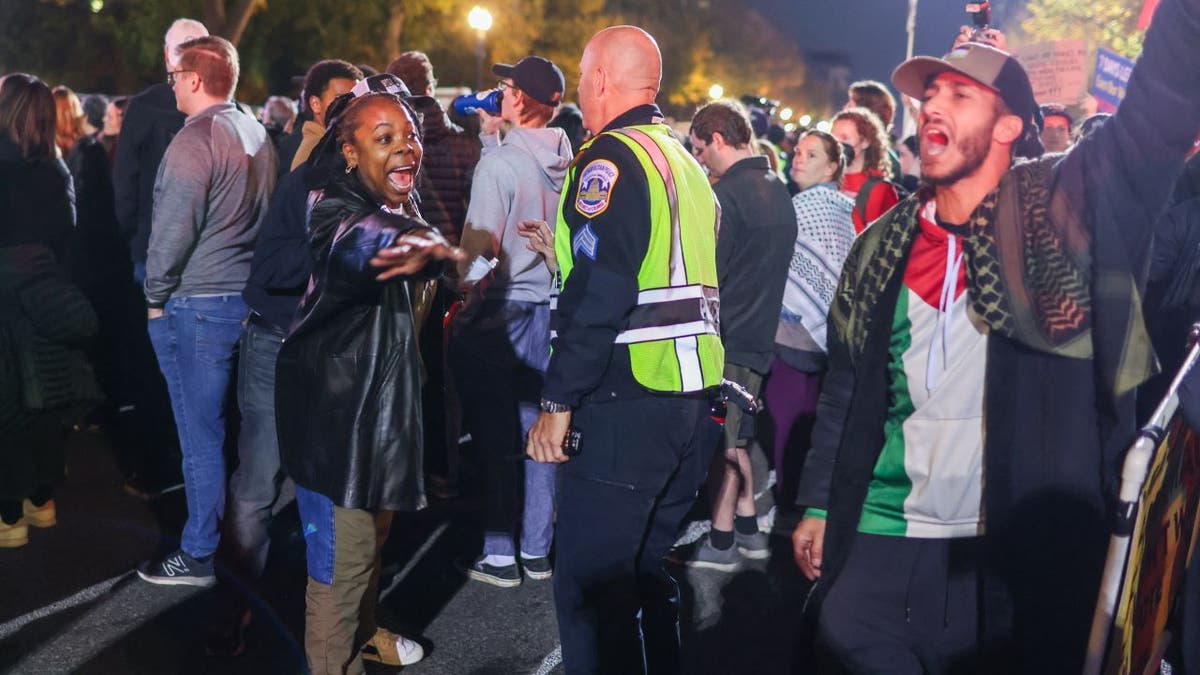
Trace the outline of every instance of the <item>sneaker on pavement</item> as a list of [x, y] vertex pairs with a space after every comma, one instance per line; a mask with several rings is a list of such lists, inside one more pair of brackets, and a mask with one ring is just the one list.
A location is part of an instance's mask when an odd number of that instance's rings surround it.
[[548, 556], [543, 556], [539, 557], [531, 558], [522, 557], [521, 561], [524, 572], [527, 577], [534, 580], [542, 580], [550, 578], [553, 574], [551, 564]]
[[499, 566], [488, 564], [485, 556], [480, 556], [469, 566], [464, 566], [463, 570], [469, 578], [503, 588], [517, 587], [521, 582], [519, 571], [515, 562], [509, 565]]
[[750, 535], [735, 532], [735, 546], [740, 554], [746, 559], [759, 560], [769, 558], [769, 538], [767, 534], [763, 532], [756, 532]]
[[159, 585], [184, 585], [208, 587], [217, 583], [212, 561], [203, 562], [196, 560], [180, 550], [178, 550], [160, 560], [145, 561], [137, 569], [138, 576], [147, 582]]
[[23, 500], [23, 509], [24, 519], [30, 527], [41, 528], [48, 528], [56, 525], [56, 506], [54, 500], [49, 500], [41, 506], [36, 506], [28, 499]]
[[424, 648], [417, 642], [381, 628], [377, 628], [375, 635], [361, 648], [361, 655], [364, 661], [371, 661], [394, 667], [415, 664], [424, 658]]
[[28, 526], [24, 517], [11, 524], [0, 520], [0, 548], [16, 548], [24, 546], [28, 543]]
[[694, 547], [691, 555], [680, 562], [690, 567], [712, 569], [725, 572], [735, 571], [741, 564], [741, 556], [735, 545], [726, 550], [719, 550], [713, 547], [710, 540], [706, 537]]

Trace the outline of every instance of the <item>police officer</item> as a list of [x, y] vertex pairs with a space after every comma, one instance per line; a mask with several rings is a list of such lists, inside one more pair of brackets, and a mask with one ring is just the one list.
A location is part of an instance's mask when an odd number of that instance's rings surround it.
[[[662, 561], [707, 472], [721, 429], [710, 417], [709, 391], [720, 384], [724, 357], [717, 320], [715, 241], [719, 208], [701, 167], [671, 135], [654, 103], [661, 79], [661, 56], [654, 38], [636, 27], [618, 26], [602, 30], [587, 44], [580, 65], [579, 101], [587, 128], [595, 134], [572, 164], [559, 208], [554, 247], [564, 282], [554, 318], [557, 334], [542, 396], [540, 416], [530, 432], [527, 453], [538, 461], [563, 463], [560, 469], [555, 595], [564, 662], [568, 673], [679, 672], [678, 590]], [[578, 453], [563, 444], [571, 429], [578, 433]]]

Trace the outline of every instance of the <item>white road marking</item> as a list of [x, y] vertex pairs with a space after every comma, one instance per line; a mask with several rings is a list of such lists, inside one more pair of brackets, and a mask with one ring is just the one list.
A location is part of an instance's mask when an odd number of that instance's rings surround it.
[[562, 662], [561, 646], [557, 646], [554, 650], [544, 658], [539, 667], [533, 675], [548, 675], [558, 667]]
[[82, 590], [73, 595], [13, 619], [0, 625], [0, 640], [4, 640], [17, 632], [25, 626], [33, 622], [93, 601], [109, 591], [118, 582], [132, 573], [127, 572], [104, 581], [100, 582]]

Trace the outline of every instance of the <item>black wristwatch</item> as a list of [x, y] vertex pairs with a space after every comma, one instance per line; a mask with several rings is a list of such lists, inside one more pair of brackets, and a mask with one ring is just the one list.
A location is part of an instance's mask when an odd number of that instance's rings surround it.
[[540, 408], [543, 412], [552, 413], [562, 413], [571, 411], [571, 406], [546, 399], [541, 399], [540, 404]]

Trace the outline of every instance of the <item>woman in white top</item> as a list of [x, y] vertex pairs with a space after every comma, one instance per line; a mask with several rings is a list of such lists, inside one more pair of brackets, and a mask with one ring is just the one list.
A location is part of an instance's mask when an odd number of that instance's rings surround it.
[[802, 135], [797, 144], [790, 175], [802, 190], [792, 198], [798, 223], [798, 233], [789, 267], [776, 341], [776, 355], [765, 388], [765, 397], [774, 427], [774, 453], [779, 503], [790, 504], [794, 498], [799, 468], [808, 444], [808, 432], [815, 414], [822, 373], [826, 368], [825, 325], [842, 266], [855, 235], [852, 213], [854, 201], [840, 191], [840, 184], [847, 162], [845, 149], [833, 136], [825, 132], [813, 130]]

